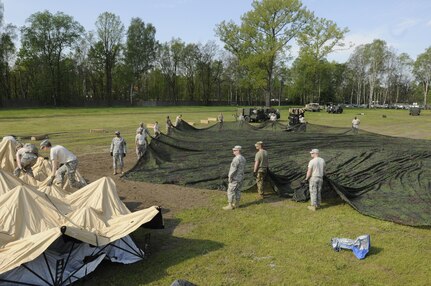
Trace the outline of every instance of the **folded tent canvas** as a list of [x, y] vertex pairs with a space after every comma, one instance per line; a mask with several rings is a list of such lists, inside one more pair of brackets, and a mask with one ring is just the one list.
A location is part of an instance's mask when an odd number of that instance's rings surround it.
[[[47, 186], [46, 182], [33, 179], [18, 179], [6, 170], [0, 170], [0, 238], [0, 285], [68, 285], [90, 273], [105, 259], [121, 263], [132, 263], [143, 259], [145, 254], [131, 239], [130, 234], [139, 227], [151, 224], [153, 228], [162, 228], [163, 224], [160, 207], [155, 206], [131, 213], [118, 196], [115, 184], [111, 178], [102, 178], [72, 193], [55, 186]], [[13, 148], [7, 143], [6, 147], [2, 144], [0, 149], [7, 158], [12, 158]], [[2, 157], [0, 159], [9, 171], [15, 166]], [[39, 166], [42, 172], [48, 172], [49, 165], [42, 161]]]

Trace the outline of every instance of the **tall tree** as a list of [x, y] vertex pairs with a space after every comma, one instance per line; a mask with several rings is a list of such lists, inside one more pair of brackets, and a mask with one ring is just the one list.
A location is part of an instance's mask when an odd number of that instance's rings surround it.
[[105, 72], [105, 81], [106, 97], [110, 106], [112, 103], [112, 71], [115, 65], [120, 53], [125, 28], [120, 19], [120, 17], [112, 13], [105, 12], [99, 15], [95, 25], [96, 25], [97, 31], [98, 41], [101, 48], [102, 49]]
[[241, 25], [239, 26], [232, 22], [223, 22], [217, 26], [216, 31], [221, 41], [225, 43], [225, 48], [236, 55], [242, 64], [254, 70], [254, 83], [263, 84], [262, 88], [266, 91], [265, 98], [266, 105], [269, 105], [271, 96], [273, 92], [274, 73], [277, 61], [282, 57], [289, 48], [288, 43], [300, 34], [304, 29], [308, 21], [312, 18], [312, 14], [304, 7], [301, 1], [297, 0], [254, 0], [252, 4], [253, 10], [246, 13], [241, 17]]
[[421, 84], [423, 88], [423, 104], [426, 109], [427, 107], [427, 97], [429, 92], [431, 81], [431, 47], [429, 47], [426, 51], [418, 56], [414, 64], [414, 68], [413, 71], [417, 79]]
[[80, 37], [84, 30], [82, 26], [70, 16], [60, 12], [52, 14], [48, 11], [33, 13], [27, 20], [28, 26], [24, 26], [21, 31], [22, 33], [22, 48], [27, 56], [38, 59], [47, 65], [50, 75], [52, 86], [52, 104], [57, 105], [57, 101], [61, 97], [60, 93], [62, 84], [61, 62], [65, 55], [67, 49], [72, 47]]
[[[0, 0], [0, 98], [10, 98], [12, 94], [11, 86], [10, 73], [11, 63], [16, 51], [14, 42], [16, 38], [16, 27], [10, 24], [4, 25], [3, 21], [4, 9], [3, 3]], [[2, 103], [0, 99], [0, 107]]]
[[384, 70], [385, 66], [385, 61], [388, 54], [387, 46], [385, 41], [377, 39], [370, 44], [365, 45], [365, 49], [364, 51], [366, 60], [369, 89], [368, 105], [370, 108], [373, 103], [374, 91], [378, 82], [379, 78]]
[[195, 97], [196, 88], [195, 79], [197, 71], [197, 64], [199, 56], [199, 49], [198, 45], [194, 44], [189, 44], [184, 47], [183, 54], [181, 57], [182, 61], [183, 73], [184, 77], [185, 75], [188, 98], [193, 101]]
[[178, 93], [177, 80], [179, 73], [181, 61], [181, 57], [183, 53], [185, 47], [185, 43], [179, 39], [173, 39], [168, 43], [162, 44], [159, 50], [159, 59], [158, 64], [164, 76], [169, 88], [169, 94], [170, 100], [176, 102], [178, 99]]
[[132, 82], [130, 90], [133, 91], [134, 87], [139, 80], [143, 76], [153, 67], [157, 52], [157, 47], [158, 43], [155, 38], [156, 30], [152, 24], [146, 24], [139, 18], [133, 18], [127, 32], [126, 53], [126, 63], [133, 73], [134, 81]]
[[305, 32], [300, 34], [298, 38], [298, 43], [301, 48], [302, 52], [310, 54], [314, 61], [312, 62], [314, 71], [314, 79], [317, 91], [317, 101], [320, 102], [321, 84], [321, 77], [319, 64], [324, 62], [321, 61], [331, 53], [338, 49], [342, 49], [345, 45], [343, 41], [345, 35], [349, 30], [346, 28], [339, 28], [336, 23], [330, 20], [323, 18], [313, 18], [310, 22]]

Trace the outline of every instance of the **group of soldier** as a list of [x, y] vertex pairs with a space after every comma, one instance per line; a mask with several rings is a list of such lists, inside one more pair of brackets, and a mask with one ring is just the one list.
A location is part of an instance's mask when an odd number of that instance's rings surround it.
[[[63, 187], [65, 175], [69, 179], [71, 186], [75, 188], [81, 188], [87, 184], [76, 179], [76, 172], [78, 165], [78, 159], [74, 154], [64, 147], [60, 145], [53, 146], [49, 140], [45, 139], [40, 144], [40, 149], [50, 152], [50, 158], [52, 167], [51, 174], [47, 183], [49, 185], [55, 184]], [[234, 157], [231, 163], [228, 175], [228, 186], [227, 193], [228, 205], [222, 208], [225, 210], [232, 210], [239, 207], [241, 195], [241, 189], [244, 177], [246, 160], [241, 154], [242, 147], [238, 145], [232, 148]], [[319, 155], [319, 149], [312, 149], [310, 152], [312, 158], [308, 165], [306, 176], [303, 182], [308, 182], [311, 200], [311, 204], [308, 208], [314, 211], [320, 207], [321, 201], [321, 191], [325, 169], [325, 162]], [[38, 156], [38, 150], [34, 144], [27, 143], [23, 144], [15, 141], [16, 145], [16, 157], [17, 167], [14, 171], [14, 176], [20, 176], [22, 171], [33, 177], [32, 167], [36, 164]], [[264, 182], [267, 175], [269, 166], [268, 153], [265, 149], [262, 141], [259, 141], [255, 143], [256, 150], [255, 159], [253, 167], [253, 174], [256, 179], [257, 191], [260, 199], [264, 199]], [[117, 175], [118, 171], [123, 175], [124, 159], [127, 153], [127, 144], [125, 139], [121, 136], [120, 131], [115, 131], [115, 136], [112, 140], [110, 148], [110, 154], [113, 158], [113, 174]], [[135, 142], [136, 155], [138, 160], [144, 155], [148, 145], [147, 136], [151, 136], [142, 121], [136, 131]], [[167, 135], [170, 135], [174, 126], [167, 115], [166, 124], [166, 129]], [[160, 128], [157, 120], [153, 126], [155, 138], [160, 135]], [[359, 119], [355, 118], [352, 123], [355, 134], [359, 126]], [[182, 115], [178, 115], [175, 122], [175, 127], [182, 121]], [[217, 119], [222, 126], [224, 120], [222, 112]], [[16, 140], [13, 136], [7, 136], [2, 140]]]
[[[232, 150], [234, 157], [231, 163], [228, 175], [228, 184], [227, 195], [228, 205], [222, 208], [225, 210], [232, 210], [240, 207], [241, 189], [243, 182], [246, 163], [246, 159], [241, 154], [242, 147], [238, 145], [232, 148]], [[306, 176], [303, 182], [309, 184], [310, 199], [311, 205], [307, 206], [309, 210], [315, 211], [321, 207], [321, 193], [326, 165], [324, 159], [319, 156], [319, 149], [313, 149], [309, 152], [312, 158], [308, 163]], [[258, 141], [255, 145], [256, 150], [255, 159], [253, 167], [253, 174], [256, 179], [256, 184], [259, 198], [264, 199], [264, 185], [265, 179], [268, 173], [269, 163], [268, 156], [268, 152], [264, 149], [264, 145], [262, 141]]]
[[[66, 148], [60, 145], [53, 146], [49, 140], [45, 139], [40, 144], [40, 149], [48, 151], [50, 153], [49, 158], [51, 162], [51, 173], [47, 181], [47, 185], [50, 186], [54, 184], [61, 187], [64, 185], [66, 175], [69, 180], [71, 186], [75, 188], [80, 188], [86, 185], [87, 183], [76, 179], [76, 173], [78, 164], [78, 160], [76, 156]], [[17, 166], [14, 171], [14, 175], [18, 177], [23, 173], [25, 173], [34, 178], [33, 169], [34, 165], [36, 164], [39, 156], [39, 150], [34, 144], [17, 142], [15, 136], [6, 136], [2, 139], [12, 141], [16, 144], [16, 149], [15, 158]]]

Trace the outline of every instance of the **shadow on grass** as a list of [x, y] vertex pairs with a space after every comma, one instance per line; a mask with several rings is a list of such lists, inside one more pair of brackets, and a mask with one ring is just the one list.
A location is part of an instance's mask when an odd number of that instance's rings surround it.
[[[141, 228], [134, 232], [131, 236], [137, 245], [144, 250], [145, 238], [146, 233], [151, 233], [151, 238], [150, 255], [142, 261], [132, 264], [126, 265], [114, 263], [107, 261], [102, 262], [95, 271], [73, 285], [116, 285], [126, 285], [131, 286], [148, 284], [162, 279], [169, 275], [167, 269], [193, 258], [204, 255], [222, 248], [225, 244], [209, 240], [190, 239], [181, 237], [176, 237], [172, 235], [173, 231], [180, 225], [180, 219], [165, 219], [165, 229], [159, 230], [150, 230]], [[187, 277], [173, 277], [171, 283], [176, 279], [183, 279], [188, 280]]]
[[366, 255], [369, 256], [376, 255], [380, 253], [380, 252], [384, 250], [384, 249], [379, 247], [371, 246], [369, 253]]

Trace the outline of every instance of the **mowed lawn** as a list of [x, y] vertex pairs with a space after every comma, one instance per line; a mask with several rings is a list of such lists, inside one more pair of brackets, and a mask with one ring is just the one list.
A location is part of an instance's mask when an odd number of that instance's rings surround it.
[[[152, 241], [160, 246], [147, 260], [131, 265], [122, 265], [106, 263], [79, 285], [169, 285], [176, 279], [185, 279], [199, 285], [430, 285], [431, 275], [430, 259], [431, 255], [431, 228], [414, 228], [379, 220], [362, 215], [337, 198], [325, 202], [321, 211], [311, 212], [306, 209], [307, 203], [298, 203], [274, 196], [263, 203], [257, 202], [255, 193], [244, 193], [243, 198], [243, 207], [231, 212], [220, 210], [226, 202], [225, 194], [215, 190], [211, 195], [211, 203], [205, 207], [185, 210], [166, 222], [174, 231], [152, 231]], [[119, 130], [131, 144], [139, 122], [152, 123], [158, 119], [164, 132], [165, 115], [170, 115], [173, 122], [178, 114], [182, 114], [185, 120], [195, 122], [223, 113], [226, 121], [232, 120], [236, 107], [145, 107], [139, 108], [53, 109], [0, 110], [0, 136], [11, 134], [26, 136], [48, 134], [54, 144], [63, 144], [79, 155], [91, 153], [107, 152], [114, 130]], [[420, 116], [409, 116], [407, 110], [378, 110], [350, 109], [339, 115], [324, 112], [306, 113], [307, 122], [316, 124], [350, 128], [352, 117], [357, 116], [361, 119], [361, 129], [387, 135], [426, 139], [431, 140], [431, 111], [423, 111]], [[372, 247], [371, 252], [364, 260], [357, 260], [351, 251], [334, 252], [329, 244], [332, 237], [354, 238], [363, 234], [370, 234]], [[281, 107], [281, 120], [287, 122], [288, 107]], [[90, 133], [90, 129], [105, 129], [108, 133]], [[140, 230], [133, 235], [140, 241], [145, 231]]]

